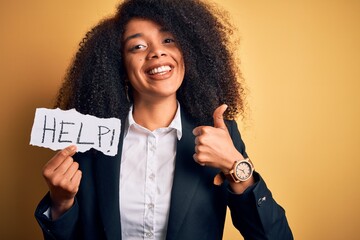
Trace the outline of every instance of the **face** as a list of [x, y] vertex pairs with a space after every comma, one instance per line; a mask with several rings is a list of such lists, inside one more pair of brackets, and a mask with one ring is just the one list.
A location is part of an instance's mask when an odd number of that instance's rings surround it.
[[133, 90], [134, 101], [145, 100], [151, 101], [152, 100], [168, 98], [176, 98], [176, 92], [180, 86], [183, 80], [185, 71], [182, 53], [173, 35], [167, 30], [153, 21], [141, 19], [132, 19], [127, 24], [125, 29], [123, 41], [124, 47], [123, 53], [124, 63], [127, 71], [127, 75]]

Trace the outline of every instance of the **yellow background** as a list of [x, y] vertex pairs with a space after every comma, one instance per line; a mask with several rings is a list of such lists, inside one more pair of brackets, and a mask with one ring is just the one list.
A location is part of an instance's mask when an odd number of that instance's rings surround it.
[[[241, 67], [249, 89], [250, 116], [241, 127], [248, 152], [259, 171], [265, 179], [275, 198], [286, 209], [288, 219], [296, 239], [359, 239], [360, 215], [360, 156], [360, 2], [356, 0], [250, 0], [216, 0], [229, 11], [239, 29], [241, 40], [240, 55], [242, 62]], [[41, 232], [33, 216], [34, 209], [47, 189], [41, 175], [41, 167], [53, 153], [49, 150], [28, 145], [35, 107], [51, 107], [56, 92], [79, 41], [88, 29], [102, 18], [114, 12], [116, 0], [69, 0], [57, 1], [34, 0], [30, 1], [0, 1], [0, 48], [1, 112], [0, 223], [0, 239], [41, 239]], [[228, 218], [224, 239], [239, 239], [239, 235], [233, 228]]]

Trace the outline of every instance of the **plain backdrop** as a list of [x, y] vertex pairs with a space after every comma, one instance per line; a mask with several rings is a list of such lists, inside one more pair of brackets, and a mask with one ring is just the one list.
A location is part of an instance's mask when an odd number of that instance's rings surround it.
[[[323, 239], [359, 239], [360, 192], [359, 181], [360, 156], [360, 0], [216, 0], [219, 4], [229, 11], [233, 21], [238, 28], [238, 35], [241, 39], [239, 55], [241, 62], [241, 68], [249, 90], [248, 97], [249, 113], [245, 121], [239, 120], [241, 132], [247, 146], [247, 150], [257, 169], [265, 179], [275, 198], [286, 210], [288, 219], [296, 239], [318, 240]], [[34, 208], [48, 189], [41, 175], [41, 168], [53, 154], [52, 150], [29, 146], [30, 132], [36, 107], [51, 107], [57, 90], [80, 41], [86, 32], [101, 19], [113, 13], [117, 4], [116, 0], [10, 1], [1, 0], [0, 5], [0, 53], [1, 107], [0, 130], [1, 134], [0, 183], [0, 239], [41, 239], [41, 232], [33, 216]], [[242, 239], [232, 226], [230, 217], [226, 223], [224, 239]]]

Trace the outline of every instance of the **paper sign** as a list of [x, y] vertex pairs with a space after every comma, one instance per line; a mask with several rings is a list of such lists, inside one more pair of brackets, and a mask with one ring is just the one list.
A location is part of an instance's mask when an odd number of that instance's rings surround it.
[[70, 145], [76, 145], [79, 152], [84, 152], [92, 148], [96, 149], [107, 155], [114, 156], [117, 154], [118, 145], [121, 128], [121, 121], [116, 118], [98, 118], [94, 116], [81, 114], [74, 109], [64, 111], [58, 108], [56, 109], [36, 108], [34, 123], [32, 128], [30, 144], [31, 145], [49, 148], [53, 150], [57, 150], [62, 149]]

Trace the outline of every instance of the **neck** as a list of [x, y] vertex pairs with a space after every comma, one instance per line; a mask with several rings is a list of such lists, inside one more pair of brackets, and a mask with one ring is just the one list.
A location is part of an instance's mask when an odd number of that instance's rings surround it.
[[177, 102], [175, 97], [173, 100], [157, 102], [150, 102], [152, 103], [147, 102], [135, 101], [133, 109], [133, 116], [136, 123], [152, 131], [156, 129], [164, 127], [168, 127], [174, 118], [177, 110]]

